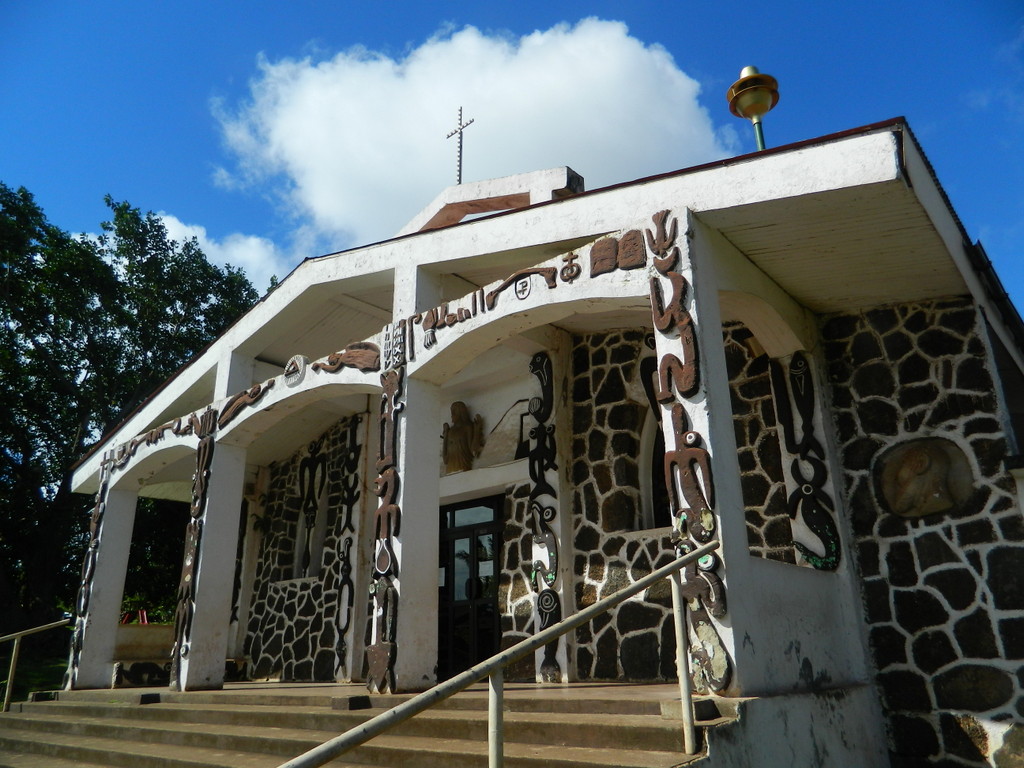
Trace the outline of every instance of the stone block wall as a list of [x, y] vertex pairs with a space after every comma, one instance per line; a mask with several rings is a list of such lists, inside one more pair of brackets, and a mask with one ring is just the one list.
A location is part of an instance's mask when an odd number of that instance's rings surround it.
[[[533, 533], [529, 519], [529, 503], [530, 483], [524, 483], [508, 490], [503, 517], [501, 570], [499, 578], [498, 601], [501, 635], [501, 649], [506, 649], [532, 636], [535, 632], [533, 616], [535, 591], [530, 583], [533, 557]], [[508, 680], [533, 682], [535, 678], [535, 664], [533, 656], [528, 656], [506, 669], [505, 675]]]
[[275, 678], [299, 681], [332, 681], [350, 678], [357, 670], [351, 670], [347, 637], [351, 632], [355, 596], [352, 579], [357, 547], [361, 478], [349, 470], [358, 465], [362, 415], [340, 421], [324, 433], [321, 450], [327, 456], [326, 493], [328, 518], [318, 575], [294, 579], [299, 525], [304, 526], [299, 477], [300, 462], [308, 452], [304, 450], [271, 466], [268, 494], [262, 517], [254, 522], [263, 532], [244, 649], [251, 660], [250, 673], [253, 679]]
[[[966, 299], [879, 308], [862, 314], [825, 317], [822, 327], [837, 435], [844, 463], [846, 504], [854, 536], [870, 644], [883, 703], [887, 712], [894, 765], [1001, 766], [1012, 741], [1021, 741], [1024, 715], [1024, 525], [1013, 482], [1003, 466], [1008, 444], [979, 314]], [[886, 460], [900, 446], [917, 439], [939, 440], [964, 459], [970, 476], [951, 508], [917, 517], [896, 515], [881, 478]]]
[[[642, 463], [645, 422], [651, 409], [642, 378], [643, 361], [654, 357], [643, 330], [628, 330], [574, 337], [572, 371], [573, 432], [572, 459], [575, 597], [577, 611], [617, 591], [673, 559], [669, 528], [644, 529], [641, 475], [651, 470]], [[751, 555], [791, 563], [796, 562], [767, 355], [758, 349], [750, 330], [740, 324], [728, 324], [723, 330]], [[675, 643], [669, 587], [666, 581], [576, 631], [576, 670], [580, 679], [674, 680]], [[660, 468], [660, 455], [651, 459]]]
[[767, 354], [759, 348], [752, 332], [740, 323], [729, 323], [723, 328], [726, 362], [730, 381], [735, 434], [741, 478], [749, 551], [752, 556], [796, 564], [791, 523], [787, 506], [787, 492], [783, 467], [783, 461]]
[[[641, 376], [641, 360], [654, 356], [641, 329], [574, 337], [572, 360], [572, 500], [576, 610], [580, 610], [636, 581], [674, 558], [668, 527], [643, 531], [640, 473], [649, 469], [640, 466], [642, 434], [649, 407]], [[667, 581], [575, 630], [575, 663], [578, 679], [666, 680], [675, 678], [675, 640]]]

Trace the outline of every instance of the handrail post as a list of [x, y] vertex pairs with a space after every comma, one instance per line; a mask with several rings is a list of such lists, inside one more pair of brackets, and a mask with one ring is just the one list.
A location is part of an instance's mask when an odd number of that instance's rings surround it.
[[676, 646], [676, 668], [680, 692], [683, 732], [684, 752], [689, 755], [696, 754], [696, 745], [689, 664], [689, 642], [684, 620], [686, 605], [682, 597], [681, 574], [678, 570], [670, 576]]
[[0, 637], [0, 643], [14, 641], [9, 671], [2, 707], [2, 712], [8, 712], [12, 693], [14, 680], [21, 641], [23, 637], [66, 625], [70, 622], [71, 618], [66, 618], [59, 621]]
[[499, 667], [489, 675], [488, 698], [488, 768], [503, 768], [503, 667]]
[[19, 636], [14, 639], [8, 677], [4, 695], [2, 711], [5, 713], [9, 711], [11, 698], [13, 689], [14, 677], [22, 638]]

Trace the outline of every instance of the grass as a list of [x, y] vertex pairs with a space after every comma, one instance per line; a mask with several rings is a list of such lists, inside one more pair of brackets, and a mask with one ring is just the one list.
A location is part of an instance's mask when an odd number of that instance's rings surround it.
[[[60, 688], [67, 665], [67, 652], [59, 654], [52, 652], [34, 651], [26, 646], [31, 639], [23, 641], [15, 674], [12, 701], [22, 701], [27, 699], [30, 692], [44, 690], [54, 690]], [[0, 688], [4, 688], [2, 681], [6, 680], [9, 668], [12, 643], [5, 643], [3, 648], [0, 648]]]

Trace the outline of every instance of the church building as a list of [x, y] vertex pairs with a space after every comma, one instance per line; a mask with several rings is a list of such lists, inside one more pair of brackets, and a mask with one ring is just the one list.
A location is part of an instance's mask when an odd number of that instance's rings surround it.
[[[683, 572], [684, 617], [694, 689], [720, 697], [786, 697], [786, 710], [887, 755], [987, 766], [1001, 743], [1024, 739], [1024, 529], [1019, 482], [1024, 482], [1024, 328], [980, 245], [971, 242], [906, 122], [896, 120], [592, 191], [569, 167], [450, 187], [393, 239], [306, 260], [237, 323], [162, 386], [77, 467], [74, 488], [95, 495], [66, 685], [79, 690], [162, 680], [178, 691], [220, 688], [227, 678], [273, 681], [364, 681], [372, 692], [421, 691], [616, 592], [696, 546], [717, 540], [720, 548]], [[506, 679], [568, 685], [586, 681], [666, 682], [676, 679], [673, 601], [666, 581], [552, 643], [506, 672]], [[176, 500], [189, 506], [176, 616], [147, 657], [124, 638], [139, 627], [119, 625], [126, 569], [139, 496]]]

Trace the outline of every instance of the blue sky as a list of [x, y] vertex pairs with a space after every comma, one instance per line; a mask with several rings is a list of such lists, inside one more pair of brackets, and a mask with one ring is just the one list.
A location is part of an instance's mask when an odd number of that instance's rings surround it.
[[902, 115], [908, 119], [972, 239], [981, 239], [1016, 305], [1024, 308], [1024, 160], [1024, 7], [1016, 0], [713, 3], [641, 0], [626, 2], [276, 2], [56, 2], [37, 0], [0, 4], [0, 58], [5, 108], [0, 111], [0, 181], [31, 190], [53, 223], [73, 232], [95, 232], [106, 215], [104, 194], [164, 214], [174, 235], [197, 234], [212, 259], [243, 265], [261, 290], [272, 273], [283, 277], [301, 258], [389, 237], [454, 178], [454, 142], [444, 140], [460, 105], [477, 121], [466, 131], [465, 180], [567, 164], [582, 174], [591, 188], [754, 150], [749, 125], [730, 116], [723, 93], [746, 64], [778, 77], [782, 100], [764, 122], [768, 146], [805, 140]]

